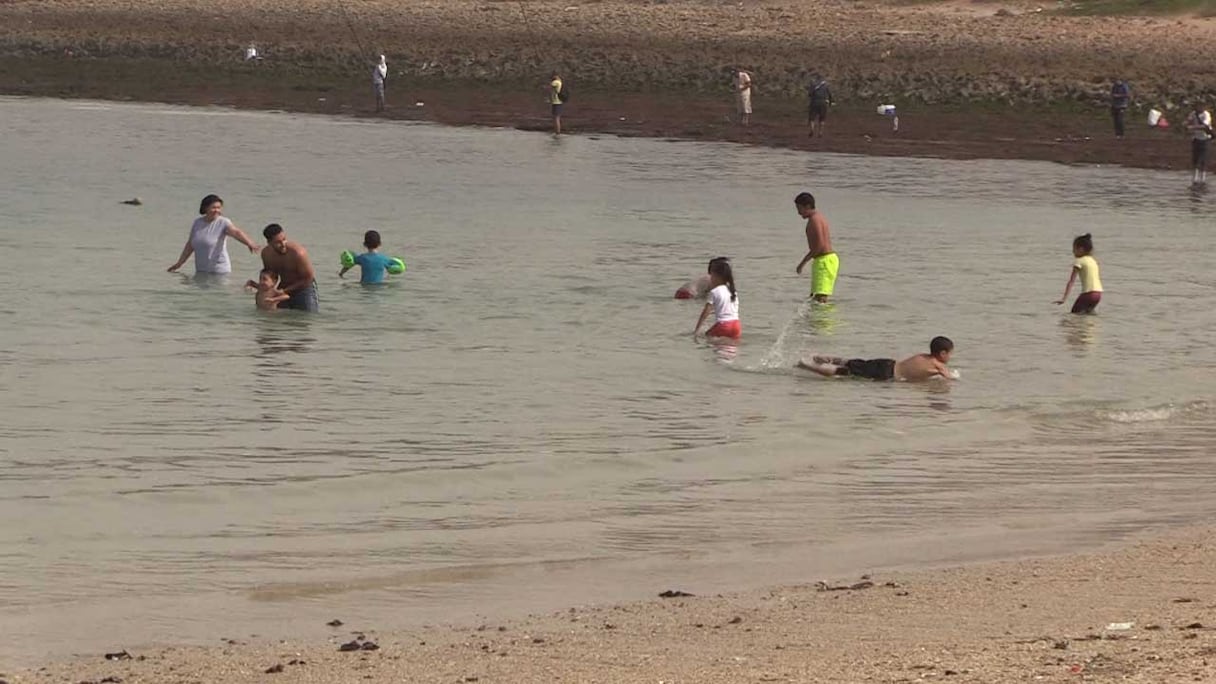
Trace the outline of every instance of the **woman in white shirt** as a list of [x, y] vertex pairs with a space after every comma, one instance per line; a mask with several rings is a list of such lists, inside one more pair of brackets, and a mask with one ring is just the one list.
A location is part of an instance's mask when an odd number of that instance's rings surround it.
[[230, 260], [226, 247], [226, 240], [229, 236], [242, 243], [254, 254], [258, 253], [260, 247], [231, 221], [222, 215], [223, 201], [216, 195], [212, 194], [205, 197], [200, 204], [199, 213], [202, 215], [193, 222], [189, 236], [177, 262], [168, 268], [168, 272], [176, 272], [194, 254], [196, 273], [217, 274], [227, 274], [231, 272]]
[[708, 302], [703, 308], [694, 330], [694, 335], [698, 332], [711, 311], [714, 313], [715, 323], [705, 334], [709, 337], [739, 338], [741, 334], [741, 326], [738, 313], [738, 299], [731, 268], [727, 258], [719, 257], [710, 261], [708, 270], [711, 280], [711, 288], [708, 295]]

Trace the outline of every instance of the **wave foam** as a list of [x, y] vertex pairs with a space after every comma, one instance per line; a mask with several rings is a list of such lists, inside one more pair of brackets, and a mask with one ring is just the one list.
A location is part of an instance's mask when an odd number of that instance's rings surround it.
[[1111, 410], [1099, 411], [1098, 414], [1102, 419], [1121, 424], [1133, 424], [1166, 421], [1178, 417], [1209, 410], [1210, 406], [1208, 402], [1202, 401], [1197, 401], [1184, 404], [1167, 404], [1159, 406], [1134, 409]]

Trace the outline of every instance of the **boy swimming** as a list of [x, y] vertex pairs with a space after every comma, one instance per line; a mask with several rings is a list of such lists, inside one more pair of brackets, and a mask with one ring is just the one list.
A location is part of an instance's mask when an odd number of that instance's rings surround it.
[[813, 356], [811, 362], [799, 361], [797, 366], [828, 377], [841, 376], [851, 376], [875, 380], [894, 380], [917, 382], [935, 378], [954, 379], [955, 373], [946, 366], [952, 354], [954, 343], [948, 338], [940, 336], [932, 339], [929, 354], [917, 354], [897, 362], [895, 359], [844, 359], [839, 357]]
[[271, 311], [277, 310], [280, 303], [289, 299], [290, 295], [278, 288], [280, 280], [276, 273], [268, 269], [263, 269], [259, 274], [259, 278], [257, 282], [250, 280], [246, 282], [246, 287], [255, 289], [255, 303], [258, 310]]

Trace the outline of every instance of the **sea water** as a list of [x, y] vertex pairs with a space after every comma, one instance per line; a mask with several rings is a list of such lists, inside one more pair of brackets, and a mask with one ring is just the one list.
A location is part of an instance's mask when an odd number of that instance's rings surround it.
[[[1176, 173], [1009, 162], [869, 158], [697, 143], [540, 134], [268, 113], [71, 101], [0, 99], [0, 444], [0, 657], [13, 661], [151, 643], [217, 643], [220, 637], [322, 636], [331, 617], [387, 629], [647, 597], [671, 586], [700, 592], [821, 579], [876, 569], [1096, 547], [1146, 529], [1208, 519], [1216, 510], [1213, 440], [1213, 201]], [[259, 242], [263, 225], [278, 221], [316, 264], [321, 313], [259, 313], [241, 283], [256, 276], [260, 260], [232, 242], [233, 275], [217, 281], [170, 273], [203, 195], [222, 195], [226, 214]], [[793, 368], [802, 355], [901, 356], [923, 351], [935, 334], [953, 338], [959, 382], [916, 385], [822, 379]], [[710, 346], [690, 334], [701, 304], [671, 298], [714, 255], [733, 259], [744, 331], [738, 346]], [[808, 304], [808, 277], [793, 273], [807, 246], [792, 197], [812, 190], [830, 223], [842, 273], [831, 305]], [[1070, 271], [1072, 237], [1092, 231], [1106, 289], [1097, 316], [1074, 317], [1055, 304]], [[381, 231], [385, 254], [404, 257], [409, 270], [380, 289], [337, 278], [339, 252], [358, 248], [365, 229]]]

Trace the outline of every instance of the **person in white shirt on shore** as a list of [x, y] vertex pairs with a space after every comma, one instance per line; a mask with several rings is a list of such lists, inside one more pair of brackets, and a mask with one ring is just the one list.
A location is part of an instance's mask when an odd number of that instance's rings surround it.
[[387, 77], [387, 67], [385, 55], [380, 55], [378, 64], [374, 65], [372, 75], [372, 81], [375, 98], [375, 112], [383, 112], [385, 108], [385, 81]]
[[749, 125], [752, 112], [751, 96], [752, 92], [752, 76], [740, 67], [735, 67], [732, 76], [732, 88], [735, 92], [736, 108], [740, 123], [745, 126]]
[[1203, 103], [1197, 102], [1186, 120], [1186, 128], [1192, 133], [1191, 150], [1191, 157], [1193, 172], [1193, 184], [1200, 185], [1206, 183], [1206, 167], [1208, 152], [1213, 135], [1211, 112], [1207, 111]]

